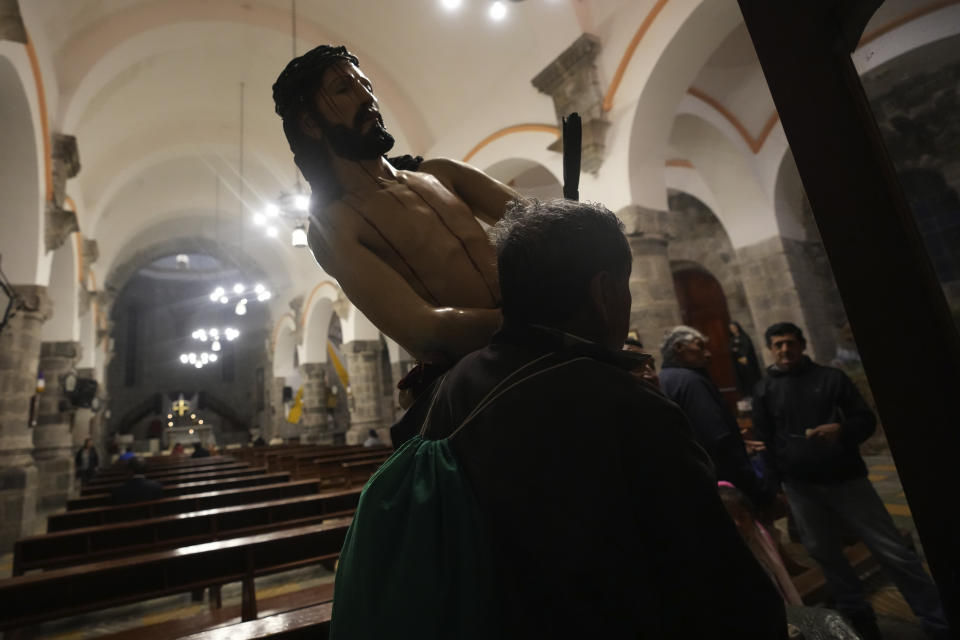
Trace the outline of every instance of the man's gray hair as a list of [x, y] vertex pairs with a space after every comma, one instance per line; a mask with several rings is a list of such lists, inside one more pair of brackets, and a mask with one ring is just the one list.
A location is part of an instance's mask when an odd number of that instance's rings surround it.
[[695, 328], [685, 325], [678, 325], [667, 330], [664, 334], [660, 348], [662, 360], [662, 364], [670, 364], [676, 359], [674, 348], [674, 344], [683, 344], [699, 339], [706, 343], [708, 338]]
[[571, 318], [588, 300], [590, 283], [596, 274], [605, 271], [616, 277], [629, 278], [632, 261], [622, 222], [610, 211], [602, 205], [560, 199], [545, 201], [522, 199], [511, 204], [504, 216], [489, 232], [496, 250], [504, 319], [523, 324], [535, 323], [554, 324]]

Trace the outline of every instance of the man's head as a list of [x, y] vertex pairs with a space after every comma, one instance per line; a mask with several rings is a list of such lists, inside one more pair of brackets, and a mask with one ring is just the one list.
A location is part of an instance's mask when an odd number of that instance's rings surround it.
[[92, 447], [92, 439], [87, 437], [84, 441], [83, 447], [84, 449], [88, 449]]
[[631, 254], [620, 220], [602, 205], [560, 200], [543, 201], [516, 201], [490, 233], [496, 249], [504, 317], [506, 321], [518, 324], [538, 324], [562, 329], [617, 350], [621, 348], [628, 330], [631, 300], [628, 282], [631, 268]]
[[128, 463], [128, 472], [132, 475], [144, 475], [146, 471], [146, 466], [142, 459], [135, 457], [130, 459]]
[[374, 438], [378, 438], [378, 434], [376, 430], [374, 429], [369, 429], [368, 434], [369, 437]]
[[272, 87], [276, 113], [282, 117], [284, 130], [297, 164], [313, 188], [319, 202], [327, 202], [339, 196], [339, 188], [332, 173], [331, 153], [343, 159], [357, 161], [378, 159], [393, 146], [394, 138], [385, 130], [371, 83], [359, 68], [358, 59], [342, 47], [321, 45], [290, 62]]
[[767, 346], [772, 352], [776, 366], [781, 369], [788, 370], [794, 368], [802, 363], [806, 342], [802, 330], [794, 324], [789, 322], [780, 322], [769, 327], [765, 332], [765, 338]]
[[706, 336], [694, 328], [684, 325], [678, 325], [666, 331], [660, 349], [664, 365], [676, 365], [693, 368], [702, 368], [707, 366], [711, 355], [706, 345], [708, 340]]

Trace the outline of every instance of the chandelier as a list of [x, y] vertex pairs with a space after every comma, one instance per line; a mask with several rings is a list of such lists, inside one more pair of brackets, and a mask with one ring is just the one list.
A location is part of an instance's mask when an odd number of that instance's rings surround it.
[[277, 238], [279, 234], [279, 226], [282, 222], [292, 227], [291, 242], [294, 247], [307, 247], [306, 229], [307, 225], [307, 217], [310, 207], [310, 196], [302, 191], [298, 174], [296, 187], [290, 191], [282, 191], [275, 202], [268, 202], [261, 212], [255, 212], [252, 219], [255, 226], [263, 228], [266, 235], [271, 238]]
[[259, 302], [264, 302], [268, 300], [272, 297], [272, 293], [262, 284], [258, 283], [251, 287], [242, 283], [236, 283], [232, 288], [228, 289], [218, 285], [209, 295], [210, 300], [214, 302], [219, 302], [224, 305], [228, 304], [233, 300], [237, 300], [234, 308], [235, 314], [241, 316], [246, 314], [248, 301], [252, 298]]
[[210, 342], [210, 352], [206, 351], [197, 352], [181, 353], [179, 359], [182, 364], [201, 369], [208, 364], [218, 362], [218, 352], [222, 350], [221, 338], [232, 343], [241, 334], [237, 329], [230, 327], [221, 330], [217, 328], [203, 329], [197, 329], [190, 335], [193, 339], [203, 343]]

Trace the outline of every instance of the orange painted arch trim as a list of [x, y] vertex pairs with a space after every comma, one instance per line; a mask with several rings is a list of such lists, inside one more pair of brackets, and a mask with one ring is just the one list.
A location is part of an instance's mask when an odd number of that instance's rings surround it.
[[674, 159], [669, 159], [665, 162], [665, 166], [669, 167], [673, 167], [688, 168], [693, 169], [694, 167], [693, 163], [689, 160], [677, 158], [672, 158]]
[[626, 70], [637, 48], [656, 18], [669, 0], [658, 0], [644, 18], [627, 47], [614, 74], [609, 87], [604, 97], [602, 107], [604, 112], [611, 111], [615, 95], [621, 83]]
[[336, 291], [340, 291], [339, 287], [333, 281], [323, 281], [315, 286], [307, 298], [301, 313], [300, 324], [301, 327], [305, 326], [306, 317], [311, 307], [312, 301], [318, 291], [321, 287], [328, 286], [333, 287]]
[[270, 348], [271, 358], [276, 348], [276, 342], [279, 336], [279, 332], [283, 324], [283, 318], [290, 318], [296, 327], [296, 320], [292, 312], [286, 312], [280, 317], [273, 330], [271, 338], [271, 346]]
[[863, 35], [857, 46], [859, 48], [899, 27], [916, 19], [944, 8], [948, 6], [960, 3], [960, 0], [940, 0], [908, 12], [902, 16], [868, 33]]
[[85, 270], [83, 252], [83, 238], [82, 233], [78, 231], [74, 234], [75, 236], [77, 257], [78, 277], [78, 282], [82, 284], [83, 283]]
[[45, 91], [40, 66], [32, 40], [27, 33], [26, 49], [34, 77], [36, 88], [41, 121], [41, 126], [43, 141], [45, 177], [45, 202], [53, 200], [53, 189], [51, 151], [51, 139], [49, 129]]
[[544, 124], [527, 123], [509, 126], [501, 129], [487, 136], [473, 147], [463, 158], [463, 162], [467, 162], [482, 149], [496, 140], [511, 134], [527, 132], [534, 132], [549, 133], [557, 137], [560, 137], [560, 130], [556, 125]]

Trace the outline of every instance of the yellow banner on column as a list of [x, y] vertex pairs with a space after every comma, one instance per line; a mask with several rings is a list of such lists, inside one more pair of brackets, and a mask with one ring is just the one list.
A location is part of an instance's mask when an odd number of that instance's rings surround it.
[[301, 386], [296, 393], [293, 405], [287, 417], [288, 423], [298, 424], [302, 416], [303, 407], [303, 403], [302, 399], [303, 395], [303, 387]]

